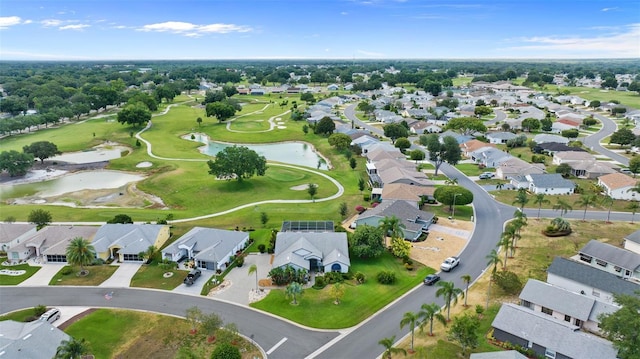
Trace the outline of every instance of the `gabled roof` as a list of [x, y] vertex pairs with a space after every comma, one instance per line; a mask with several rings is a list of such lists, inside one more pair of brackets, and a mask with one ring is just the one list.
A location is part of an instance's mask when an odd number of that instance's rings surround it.
[[637, 182], [637, 180], [627, 175], [620, 173], [616, 172], [598, 177], [601, 183], [607, 187], [608, 189], [613, 190], [628, 187], [633, 187]]
[[46, 226], [10, 250], [15, 251], [19, 251], [28, 246], [32, 246], [40, 249], [43, 254], [65, 254], [67, 246], [71, 240], [77, 237], [81, 237], [91, 242], [97, 232], [99, 227], [94, 226], [52, 225], [54, 226]]
[[512, 172], [510, 173], [520, 173], [524, 174], [539, 173], [544, 173], [545, 168], [544, 164], [536, 163], [529, 163], [517, 157], [513, 157], [501, 163], [499, 167], [504, 171], [507, 170]]
[[604, 243], [595, 240], [591, 240], [578, 252], [595, 258], [603, 260], [613, 265], [634, 271], [640, 267], [640, 254], [636, 253]]
[[526, 301], [551, 309], [558, 312], [584, 321], [588, 320], [590, 314], [595, 303], [595, 299], [578, 294], [550, 284], [533, 279], [529, 279], [520, 294], [519, 298]]
[[421, 196], [432, 196], [436, 188], [432, 186], [419, 186], [402, 183], [388, 183], [390, 184], [385, 184], [382, 190], [382, 199], [384, 200], [395, 199], [411, 201], [419, 201]]
[[568, 165], [574, 170], [583, 170], [589, 173], [598, 174], [598, 173], [603, 174], [603, 173], [608, 174], [615, 173], [615, 170], [613, 168], [614, 164], [610, 163], [597, 161], [593, 160], [594, 161], [582, 161], [572, 162]]
[[592, 161], [596, 158], [591, 154], [587, 152], [573, 151], [559, 151], [554, 154], [554, 156], [564, 161], [562, 162], [569, 161]]
[[613, 347], [612, 343], [594, 335], [583, 332], [577, 327], [558, 320], [548, 315], [533, 311], [527, 308], [508, 303], [504, 303], [501, 307], [493, 322], [492, 327], [532, 342], [572, 358], [586, 358], [615, 359], [618, 351]]
[[565, 143], [565, 144], [569, 142], [568, 138], [556, 135], [548, 134], [539, 134], [534, 137], [533, 141], [537, 143], [537, 144], [553, 142], [560, 143]]
[[530, 174], [526, 176], [536, 188], [574, 188], [575, 184], [571, 181], [563, 178], [561, 174]]
[[571, 260], [560, 257], [556, 257], [547, 270], [548, 273], [564, 278], [611, 293], [616, 293], [632, 295], [640, 288], [638, 285], [620, 278], [614, 274]]
[[496, 148], [496, 144], [487, 143], [474, 139], [462, 143], [460, 146], [462, 150], [463, 149], [467, 152], [472, 152], [484, 147], [492, 147]]
[[5, 223], [0, 223], [0, 243], [7, 243], [15, 239], [36, 228], [36, 225], [32, 224]]
[[568, 151], [579, 152], [586, 152], [586, 150], [582, 148], [578, 147], [569, 146], [563, 143], [553, 142], [542, 142], [544, 143], [537, 144], [536, 147], [551, 152], [564, 152]]
[[113, 246], [120, 246], [122, 253], [137, 254], [146, 250], [151, 246], [155, 244], [161, 230], [166, 227], [165, 225], [143, 224], [105, 224], [99, 228], [92, 243], [97, 253], [106, 252]]
[[417, 218], [425, 222], [430, 223], [435, 215], [432, 213], [423, 211], [416, 208], [406, 201], [400, 200], [391, 200], [389, 201], [384, 201], [374, 208], [367, 210], [359, 216], [358, 220], [373, 217], [381, 218], [395, 216], [404, 224], [406, 229], [412, 231], [417, 231], [422, 229], [425, 225], [415, 222]]
[[321, 233], [305, 232], [280, 232], [277, 234], [274, 255], [274, 259], [272, 264], [274, 268], [280, 267], [289, 264], [293, 264], [299, 267], [309, 269], [309, 263], [308, 259], [315, 258], [320, 258], [324, 264], [330, 263], [336, 261], [349, 266], [350, 264], [348, 249], [347, 235], [343, 232], [325, 232]]
[[51, 324], [45, 321], [17, 322], [12, 320], [0, 321], [0, 357], [5, 358], [49, 359], [54, 357], [58, 347], [62, 341], [71, 339], [71, 337]]
[[491, 132], [486, 134], [487, 139], [488, 138], [492, 138], [504, 140], [508, 140], [513, 139], [518, 137], [519, 136], [511, 132]]
[[398, 181], [403, 180], [407, 180], [412, 182], [413, 184], [418, 185], [426, 186], [433, 185], [433, 181], [429, 180], [425, 174], [414, 169], [410, 169], [398, 167], [394, 167], [392, 168], [388, 168], [381, 171], [378, 171], [378, 175], [383, 183], [384, 184], [392, 183]]
[[208, 262], [217, 262], [222, 259], [232, 251], [236, 246], [249, 237], [248, 232], [225, 230], [213, 228], [198, 227], [194, 227], [170, 245], [165, 248], [162, 252], [167, 253], [176, 253], [180, 251], [181, 247], [188, 247], [198, 253], [195, 257], [195, 259]]
[[624, 237], [625, 240], [628, 240], [632, 242], [639, 243], [640, 243], [640, 230], [638, 230]]

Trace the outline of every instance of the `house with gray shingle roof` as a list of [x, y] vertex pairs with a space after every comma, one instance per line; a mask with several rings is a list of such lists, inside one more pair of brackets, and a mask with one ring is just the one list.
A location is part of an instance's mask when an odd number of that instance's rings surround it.
[[590, 240], [579, 252], [579, 257], [581, 261], [593, 267], [607, 272], [613, 274], [622, 278], [634, 280], [640, 282], [640, 254], [597, 241], [598, 240]]
[[72, 339], [69, 335], [47, 322], [38, 320], [30, 322], [18, 322], [11, 320], [0, 321], [0, 357], [6, 358], [50, 359], [56, 356], [57, 349], [63, 341]]
[[604, 175], [610, 174], [617, 173], [616, 168], [620, 167], [610, 162], [599, 161], [593, 160], [594, 161], [589, 161], [571, 162], [567, 164], [571, 167], [571, 175], [582, 178], [593, 179], [597, 178]]
[[501, 163], [496, 169], [496, 177], [505, 180], [509, 180], [517, 176], [525, 176], [528, 174], [541, 174], [545, 173], [545, 168], [544, 164], [538, 163], [529, 163], [519, 158], [513, 157]]
[[640, 230], [638, 230], [624, 237], [624, 248], [638, 254], [640, 254]]
[[433, 213], [423, 211], [418, 209], [415, 205], [403, 200], [382, 201], [378, 206], [367, 210], [359, 215], [355, 222], [356, 226], [367, 225], [377, 227], [382, 219], [393, 216], [397, 217], [404, 226], [403, 231], [405, 240], [417, 241], [423, 233], [427, 232], [429, 227], [432, 223], [434, 217]]
[[533, 141], [537, 144], [554, 142], [555, 143], [561, 143], [566, 145], [570, 142], [568, 138], [556, 135], [548, 134], [537, 134], [533, 139]]
[[22, 260], [26, 260], [34, 256], [42, 259], [46, 261], [57, 262], [66, 262], [66, 248], [73, 238], [81, 237], [91, 242], [99, 227], [93, 226], [78, 226], [68, 225], [62, 226], [54, 225], [44, 227], [39, 231], [33, 233], [18, 244], [10, 248], [7, 252], [8, 260], [13, 262]]
[[531, 348], [537, 355], [549, 358], [564, 358], [581, 359], [585, 358], [616, 359], [617, 351], [610, 342], [595, 335], [580, 331], [578, 327], [552, 317], [552, 316], [510, 303], [504, 303], [492, 323], [494, 330], [494, 337], [498, 340], [512, 343], [527, 348]]
[[528, 183], [528, 191], [535, 194], [539, 194], [541, 193], [549, 195], [572, 194], [575, 189], [575, 184], [571, 181], [563, 178], [561, 174], [553, 173], [555, 174], [529, 174], [525, 176], [526, 180]]
[[487, 167], [492, 168], [496, 168], [500, 166], [500, 164], [508, 160], [513, 157], [509, 154], [503, 151], [493, 147], [483, 147], [474, 151], [469, 154], [470, 158], [476, 163], [481, 164]]
[[171, 261], [177, 262], [184, 258], [193, 260], [198, 268], [213, 270], [224, 270], [231, 257], [244, 248], [249, 239], [249, 233], [240, 231], [223, 230], [214, 228], [194, 227], [174, 242], [162, 250], [162, 257]]
[[6, 252], [10, 248], [16, 245], [25, 240], [36, 233], [38, 227], [34, 224], [29, 224], [7, 223], [2, 222], [0, 225], [0, 249]]
[[511, 132], [489, 132], [491, 133], [487, 133], [485, 137], [488, 139], [491, 144], [506, 144], [509, 140], [514, 139], [518, 137], [519, 136]]
[[272, 267], [276, 268], [290, 266], [296, 269], [304, 269], [308, 271], [333, 272], [347, 273], [349, 269], [350, 265], [347, 236], [346, 232], [324, 232], [320, 233], [308, 232], [280, 232], [277, 234]]
[[614, 304], [613, 293], [635, 295], [635, 291], [640, 290], [640, 286], [631, 281], [625, 280], [613, 274], [600, 270], [579, 262], [559, 257], [556, 257], [547, 270], [547, 283], [555, 285], [588, 297], [591, 297], [609, 304]]
[[99, 258], [104, 260], [113, 259], [122, 262], [140, 262], [144, 260], [138, 255], [145, 251], [152, 245], [160, 249], [170, 236], [169, 225], [140, 224], [106, 224], [101, 226], [95, 235], [92, 243]]

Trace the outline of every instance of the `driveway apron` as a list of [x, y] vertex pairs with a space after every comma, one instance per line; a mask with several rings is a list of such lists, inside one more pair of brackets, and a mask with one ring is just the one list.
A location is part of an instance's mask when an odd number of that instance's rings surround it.
[[45, 264], [41, 265], [41, 269], [32, 276], [21, 283], [17, 286], [48, 286], [50, 282], [57, 272], [63, 268], [65, 264], [62, 263], [58, 264]]
[[100, 287], [129, 287], [131, 282], [132, 277], [134, 276], [142, 264], [140, 263], [120, 263], [118, 269], [114, 272], [112, 276], [100, 284]]

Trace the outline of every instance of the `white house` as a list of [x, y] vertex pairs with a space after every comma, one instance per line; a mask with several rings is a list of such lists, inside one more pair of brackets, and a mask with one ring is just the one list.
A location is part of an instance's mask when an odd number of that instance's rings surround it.
[[491, 133], [487, 133], [485, 137], [489, 140], [489, 143], [494, 144], [506, 144], [509, 140], [514, 139], [518, 137], [519, 136], [511, 132], [493, 132]]
[[635, 253], [640, 254], [640, 230], [639, 230], [627, 235], [624, 239], [624, 248]]
[[627, 200], [640, 200], [640, 193], [630, 190], [635, 187], [638, 182], [637, 180], [627, 175], [620, 173], [612, 173], [598, 177], [598, 184], [604, 188], [606, 194], [614, 199]]
[[622, 278], [633, 280], [640, 283], [640, 254], [608, 244], [600, 242], [596, 240], [590, 240], [579, 252], [579, 259], [583, 262], [593, 267], [610, 273]]
[[276, 243], [274, 253], [273, 268], [290, 266], [296, 269], [304, 269], [308, 271], [335, 272], [348, 273], [350, 265], [347, 236], [345, 232], [278, 232], [276, 239]]
[[539, 194], [541, 193], [549, 195], [574, 194], [575, 185], [572, 181], [564, 179], [560, 174], [530, 174], [525, 176], [528, 182], [528, 191], [535, 194]]

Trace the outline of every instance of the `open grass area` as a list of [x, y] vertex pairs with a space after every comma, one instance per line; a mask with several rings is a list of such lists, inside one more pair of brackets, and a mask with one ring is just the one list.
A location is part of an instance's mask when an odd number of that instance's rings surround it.
[[452, 79], [453, 86], [468, 86], [471, 82], [473, 78], [474, 77], [456, 77]]
[[11, 320], [19, 322], [26, 322], [36, 320], [40, 317], [35, 315], [35, 311], [34, 308], [27, 309], [16, 311], [0, 316], [0, 321]]
[[42, 268], [41, 267], [31, 266], [25, 263], [26, 264], [22, 264], [10, 266], [4, 266], [0, 265], [0, 270], [4, 269], [9, 270], [24, 270], [25, 272], [24, 274], [16, 276], [10, 275], [0, 274], [0, 285], [16, 285], [20, 283], [29, 278]]
[[460, 163], [455, 166], [455, 167], [466, 175], [469, 176], [477, 176], [484, 172], [493, 172], [493, 170], [491, 169], [481, 169], [477, 164], [469, 163]]
[[[290, 305], [291, 300], [286, 297], [283, 289], [271, 290], [267, 297], [261, 301], [251, 304], [252, 307], [266, 311], [304, 325], [316, 328], [334, 329], [350, 327], [364, 320], [401, 295], [419, 284], [426, 275], [435, 271], [433, 269], [414, 263], [414, 271], [407, 271], [400, 260], [386, 252], [380, 258], [365, 260], [351, 257], [351, 269], [352, 273], [361, 272], [366, 276], [366, 283], [358, 285], [351, 281], [345, 281], [345, 294], [339, 305], [335, 305], [329, 294], [331, 285], [327, 285], [324, 289], [318, 290], [311, 288], [304, 290], [304, 294], [298, 299], [298, 305]], [[376, 274], [384, 270], [396, 272], [397, 280], [394, 285], [382, 285], [377, 282]]]
[[[166, 290], [172, 290], [179, 286], [183, 281], [188, 271], [184, 271], [176, 269], [164, 269], [154, 263], [146, 265], [143, 265], [132, 278], [130, 286], [133, 287], [152, 288]], [[165, 277], [164, 273], [172, 273], [171, 277]]]
[[[79, 276], [80, 269], [77, 267], [67, 266], [62, 267], [62, 268], [52, 279], [48, 285], [68, 285], [91, 286], [98, 286], [112, 275], [116, 271], [118, 267], [109, 265], [99, 265], [86, 267], [84, 268], [90, 272], [84, 276]], [[62, 274], [67, 273], [69, 274]]]

